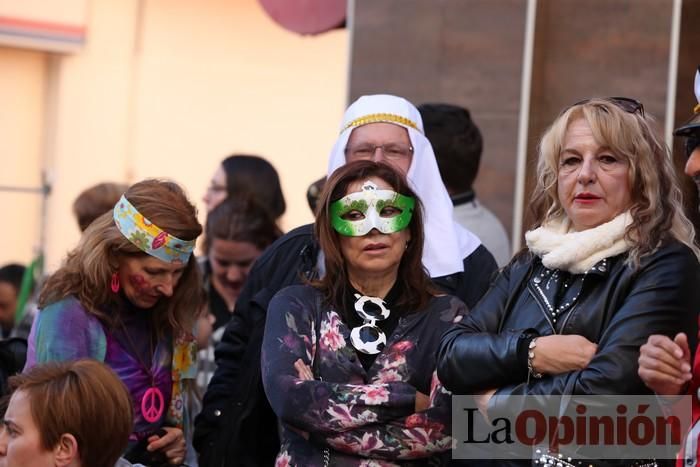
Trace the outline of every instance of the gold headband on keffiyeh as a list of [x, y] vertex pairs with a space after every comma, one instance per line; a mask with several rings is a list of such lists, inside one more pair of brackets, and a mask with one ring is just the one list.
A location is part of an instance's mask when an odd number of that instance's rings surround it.
[[399, 115], [388, 113], [374, 113], [372, 114], [362, 116], [351, 121], [342, 129], [341, 133], [347, 129], [373, 123], [392, 123], [410, 127], [422, 133], [422, 131], [416, 123], [408, 118]]
[[169, 263], [187, 263], [195, 246], [195, 240], [185, 241], [173, 236], [149, 221], [122, 195], [114, 208], [113, 217], [117, 227], [127, 239], [141, 250], [150, 255]]

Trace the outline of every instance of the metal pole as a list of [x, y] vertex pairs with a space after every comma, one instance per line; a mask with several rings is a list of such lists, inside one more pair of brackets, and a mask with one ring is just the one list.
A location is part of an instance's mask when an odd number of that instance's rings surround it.
[[523, 224], [523, 210], [525, 193], [525, 184], [527, 164], [527, 142], [529, 122], [532, 71], [537, 0], [528, 0], [527, 5], [525, 35], [523, 54], [523, 60], [521, 84], [519, 121], [516, 166], [516, 184], [514, 196], [514, 206], [512, 240], [512, 252], [520, 250]]
[[44, 248], [46, 244], [46, 233], [48, 225], [48, 199], [51, 192], [51, 186], [47, 172], [43, 169], [42, 174], [42, 191], [39, 240], [38, 255], [41, 259], [39, 263], [39, 270], [35, 277], [43, 277], [45, 260], [44, 256], [45, 254]]
[[0, 185], [0, 192], [8, 192], [29, 194], [41, 196], [39, 233], [39, 245], [36, 250], [36, 257], [40, 258], [37, 264], [39, 268], [34, 277], [43, 277], [43, 257], [44, 253], [43, 249], [46, 240], [45, 236], [46, 234], [48, 207], [48, 198], [51, 192], [51, 186], [46, 171], [42, 170], [42, 186], [38, 187], [28, 187], [16, 186]]
[[675, 124], [675, 109], [677, 85], [679, 44], [680, 37], [682, 0], [674, 0], [672, 12], [671, 32], [669, 52], [669, 63], [667, 81], [667, 90], [666, 109], [665, 128], [664, 135], [668, 146], [673, 147], [673, 131]]
[[12, 186], [8, 186], [0, 185], [0, 192], [16, 192], [20, 193], [39, 194], [44, 193], [44, 187], [30, 187]]
[[[346, 29], [348, 30], [347, 65], [346, 71], [347, 75], [346, 92], [346, 102], [343, 108], [346, 108], [351, 102], [351, 85], [353, 45], [355, 30], [355, 16], [357, 5], [355, 0], [348, 0], [347, 4], [346, 25]], [[342, 118], [342, 112], [341, 114], [341, 120]]]

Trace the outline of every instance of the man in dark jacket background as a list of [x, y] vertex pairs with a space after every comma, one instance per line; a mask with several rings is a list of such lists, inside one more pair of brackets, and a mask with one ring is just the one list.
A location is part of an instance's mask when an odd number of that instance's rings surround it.
[[[205, 394], [202, 413], [196, 418], [194, 444], [200, 456], [200, 466], [273, 466], [279, 447], [276, 418], [265, 397], [260, 376], [260, 353], [268, 303], [280, 289], [321, 275], [323, 267], [322, 255], [313, 234], [313, 225], [306, 225], [293, 230], [275, 242], [256, 262], [237, 302], [235, 311], [216, 350], [217, 369]], [[329, 173], [347, 161], [364, 158], [389, 163], [405, 174], [423, 202], [427, 213], [424, 265], [436, 284], [447, 292], [461, 298], [469, 308], [473, 307], [488, 288], [491, 277], [497, 268], [493, 257], [474, 235], [455, 224], [452, 218], [452, 204], [442, 182], [431, 146], [423, 134], [421, 118], [415, 106], [398, 96], [363, 96], [346, 110], [339, 138], [330, 156]]]

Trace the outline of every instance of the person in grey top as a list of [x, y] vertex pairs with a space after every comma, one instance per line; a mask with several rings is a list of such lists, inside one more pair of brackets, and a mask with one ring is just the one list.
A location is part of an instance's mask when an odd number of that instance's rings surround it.
[[493, 255], [499, 267], [504, 267], [511, 257], [510, 243], [505, 228], [497, 217], [477, 199], [473, 186], [479, 167], [483, 145], [481, 132], [472, 119], [469, 110], [455, 105], [442, 103], [426, 103], [417, 107], [423, 120], [425, 135], [433, 147], [440, 173], [454, 206], [454, 217], [455, 221], [475, 234]]

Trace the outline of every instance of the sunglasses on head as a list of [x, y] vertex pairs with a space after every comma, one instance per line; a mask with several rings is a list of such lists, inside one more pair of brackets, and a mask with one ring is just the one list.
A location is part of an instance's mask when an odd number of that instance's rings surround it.
[[629, 113], [639, 113], [643, 118], [645, 115], [644, 108], [643, 104], [639, 101], [635, 99], [626, 97], [606, 97], [602, 98], [588, 98], [575, 103], [568, 108], [580, 105], [586, 104], [590, 102], [595, 99], [598, 99], [610, 102], [614, 104], [623, 110]]

